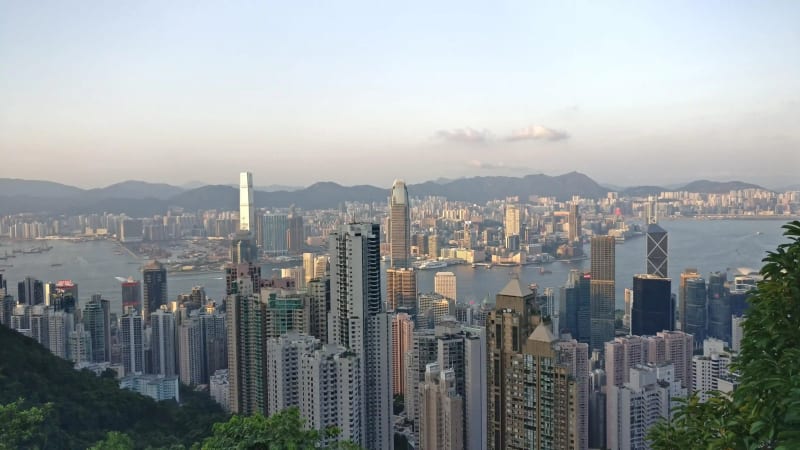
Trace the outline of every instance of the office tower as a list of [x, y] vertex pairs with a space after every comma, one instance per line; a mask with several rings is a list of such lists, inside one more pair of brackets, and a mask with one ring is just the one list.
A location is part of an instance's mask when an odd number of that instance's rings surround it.
[[675, 405], [675, 399], [686, 396], [687, 390], [674, 378], [674, 369], [671, 364], [639, 366], [630, 369], [630, 381], [621, 386], [611, 386], [607, 394], [607, 446], [612, 449], [629, 450], [649, 448], [647, 437], [648, 430], [658, 422], [671, 417], [671, 410]]
[[730, 375], [729, 368], [732, 361], [732, 356], [725, 349], [726, 343], [718, 339], [710, 338], [703, 341], [703, 355], [697, 355], [692, 357], [692, 387], [691, 392], [697, 393], [701, 402], [706, 402], [710, 397], [710, 392], [719, 390], [719, 379]]
[[289, 220], [287, 214], [266, 214], [261, 217], [263, 234], [263, 251], [269, 256], [281, 256], [288, 254], [288, 245], [287, 238], [289, 227]]
[[731, 319], [731, 349], [738, 354], [741, 350], [741, 343], [743, 336], [743, 327], [746, 317], [742, 316], [737, 316], [733, 315]]
[[78, 285], [71, 280], [60, 280], [55, 283], [55, 288], [53, 291], [55, 294], [53, 299], [51, 299], [51, 303], [55, 308], [64, 310], [68, 312], [74, 313], [78, 305]]
[[646, 266], [647, 274], [657, 276], [661, 278], [668, 278], [668, 233], [656, 223], [652, 223], [648, 225], [646, 235]]
[[87, 363], [92, 362], [92, 347], [91, 336], [84, 328], [83, 324], [79, 323], [74, 327], [76, 328], [69, 333], [69, 349], [70, 361], [76, 364]]
[[[364, 391], [369, 395], [369, 389], [364, 387], [361, 359], [351, 351], [341, 346], [329, 344], [310, 352], [303, 353], [300, 360], [298, 380], [303, 380], [298, 393], [300, 400], [300, 413], [309, 428], [323, 430], [333, 426], [341, 432], [336, 439], [345, 439], [354, 442], [364, 442], [366, 437], [375, 434], [365, 425], [373, 422], [375, 418], [364, 415]], [[391, 435], [385, 449], [393, 449], [393, 440]], [[382, 413], [391, 416], [391, 409]], [[331, 442], [322, 442], [322, 446], [328, 446]]]
[[287, 241], [288, 251], [293, 254], [300, 254], [303, 249], [303, 245], [305, 237], [304, 230], [303, 217], [293, 212], [288, 219]]
[[579, 203], [571, 203], [569, 206], [569, 215], [568, 222], [569, 228], [568, 235], [568, 239], [570, 243], [580, 242], [582, 233], [581, 230], [582, 225], [581, 221], [581, 217], [579, 211]]
[[686, 291], [687, 282], [689, 279], [700, 278], [701, 277], [696, 268], [687, 268], [680, 275], [679, 305], [678, 308], [679, 310], [677, 319], [680, 324], [680, 330], [685, 332], [686, 310], [686, 302], [687, 298]]
[[622, 320], [623, 326], [630, 334], [631, 326], [631, 322], [632, 312], [634, 301], [634, 290], [629, 288], [624, 288], [624, 312]]
[[144, 341], [143, 343], [144, 334], [143, 319], [141, 315], [134, 310], [123, 315], [120, 320], [120, 328], [121, 332], [120, 341], [122, 361], [124, 369], [125, 375], [136, 374], [143, 374], [145, 369]]
[[18, 295], [17, 299], [18, 303], [31, 306], [45, 303], [44, 296], [44, 285], [42, 281], [29, 277], [25, 277], [25, 279], [18, 283]]
[[392, 316], [392, 363], [393, 395], [401, 395], [405, 394], [405, 378], [406, 372], [405, 357], [406, 353], [412, 349], [413, 341], [414, 323], [412, 317], [405, 313], [397, 313]]
[[230, 261], [235, 264], [238, 264], [250, 262], [256, 262], [258, 259], [258, 249], [250, 232], [239, 230], [234, 235], [231, 242], [229, 257]]
[[110, 302], [101, 298], [102, 297], [98, 294], [92, 296], [91, 300], [85, 306], [83, 312], [83, 324], [91, 339], [91, 346], [92, 352], [90, 361], [96, 363], [103, 362], [107, 362], [111, 360]]
[[400, 308], [416, 308], [417, 288], [417, 275], [415, 269], [411, 268], [395, 268], [389, 267], [386, 272], [386, 307], [387, 311], [394, 311]]
[[263, 288], [260, 295], [261, 301], [266, 303], [264, 319], [264, 338], [266, 339], [278, 337], [291, 331], [309, 335], [310, 331], [311, 320], [310, 299], [307, 295], [296, 292], [292, 292], [274, 289]]
[[150, 345], [152, 361], [151, 365], [152, 369], [152, 374], [169, 377], [177, 375], [176, 364], [177, 358], [176, 331], [176, 323], [174, 314], [166, 309], [166, 305], [151, 314], [151, 334]]
[[255, 219], [255, 211], [252, 173], [248, 172], [240, 172], [239, 195], [240, 206], [239, 213], [239, 228], [241, 231], [252, 232], [254, 231]]
[[425, 330], [415, 330], [412, 337], [412, 343], [411, 350], [405, 354], [406, 378], [405, 387], [406, 392], [404, 397], [406, 417], [413, 425], [415, 435], [418, 441], [419, 429], [419, 406], [418, 395], [420, 383], [424, 382], [426, 365], [437, 360], [438, 345], [434, 330], [427, 329]]
[[591, 240], [591, 276], [590, 285], [591, 307], [591, 338], [590, 347], [592, 351], [603, 351], [604, 343], [613, 339], [615, 334], [614, 321], [615, 299], [615, 248], [616, 242], [614, 236], [594, 236]]
[[514, 203], [507, 203], [505, 207], [504, 228], [504, 233], [505, 241], [508, 242], [509, 238], [513, 236], [520, 237], [521, 225], [521, 218], [520, 209], [518, 205]]
[[392, 187], [389, 199], [389, 210], [388, 233], [387, 233], [389, 245], [389, 267], [396, 268], [406, 268], [410, 267], [410, 249], [411, 243], [410, 226], [410, 215], [409, 211], [410, 205], [408, 193], [404, 180], [395, 180]]
[[57, 311], [49, 314], [48, 319], [48, 324], [49, 340], [48, 347], [52, 353], [64, 359], [69, 359], [69, 335], [74, 328], [74, 317], [72, 313], [61, 311]]
[[436, 259], [438, 258], [440, 253], [439, 238], [438, 234], [434, 233], [428, 237], [428, 252], [429, 258]]
[[292, 331], [283, 335], [269, 338], [266, 343], [267, 351], [266, 367], [267, 371], [267, 379], [272, 380], [267, 386], [268, 390], [266, 395], [268, 402], [267, 415], [275, 414], [289, 407], [300, 407], [300, 385], [311, 381], [305, 378], [300, 378], [300, 361], [303, 354], [314, 350], [319, 345], [319, 341], [311, 336]]
[[227, 296], [225, 300], [228, 338], [228, 362], [230, 397], [230, 411], [237, 414], [266, 413], [266, 394], [265, 339], [265, 304], [261, 300], [257, 290], [260, 283], [260, 267], [249, 264], [226, 265]]
[[731, 342], [731, 317], [732, 313], [731, 308], [730, 293], [726, 285], [726, 274], [722, 272], [717, 272], [709, 274], [707, 291], [708, 303], [707, 336], [716, 338], [727, 342]]
[[460, 450], [464, 448], [463, 434], [463, 399], [458, 393], [456, 387], [456, 376], [453, 369], [440, 370], [438, 363], [429, 363], [426, 368], [425, 380], [420, 387], [420, 434], [419, 449], [424, 450]]
[[440, 323], [447, 316], [453, 316], [453, 304], [454, 302], [438, 294], [428, 293], [422, 293], [418, 295], [417, 314], [417, 326], [421, 328], [432, 328]]
[[121, 283], [122, 297], [122, 309], [123, 313], [128, 308], [133, 308], [137, 310], [141, 310], [141, 285], [139, 281], [132, 278], [129, 278]]
[[385, 311], [381, 296], [380, 251], [380, 230], [378, 224], [353, 223], [344, 225], [330, 235], [329, 247], [331, 275], [331, 308], [329, 324], [329, 342], [350, 349], [361, 362], [361, 379], [363, 383], [362, 412], [364, 433], [363, 438], [358, 444], [368, 449], [393, 449], [391, 365], [391, 318]]
[[730, 287], [727, 293], [728, 302], [731, 315], [746, 315], [749, 305], [748, 299], [754, 292], [752, 288], [743, 288], [739, 285], [734, 285]]
[[697, 344], [701, 343], [706, 338], [707, 316], [707, 296], [706, 283], [704, 279], [699, 277], [687, 278], [684, 283], [684, 299], [685, 305], [682, 331], [693, 335]]
[[152, 260], [143, 267], [143, 294], [142, 317], [146, 325], [150, 323], [150, 314], [158, 310], [162, 305], [166, 305], [168, 301], [167, 284], [167, 272], [165, 267], [158, 261]]
[[562, 333], [569, 333], [580, 342], [589, 344], [591, 337], [591, 275], [587, 273], [582, 274], [577, 270], [571, 270], [567, 283], [561, 290], [560, 313], [560, 318], [559, 323]]
[[671, 291], [671, 280], [654, 275], [635, 275], [633, 279], [633, 297], [635, 301], [632, 308], [631, 319], [631, 335], [653, 335], [660, 331], [669, 330], [674, 330], [674, 308]]
[[647, 203], [644, 204], [645, 210], [645, 223], [649, 225], [658, 223], [657, 204], [656, 198], [653, 196], [649, 196]]
[[436, 272], [434, 279], [434, 292], [455, 302], [457, 299], [457, 290], [456, 275], [452, 272]]

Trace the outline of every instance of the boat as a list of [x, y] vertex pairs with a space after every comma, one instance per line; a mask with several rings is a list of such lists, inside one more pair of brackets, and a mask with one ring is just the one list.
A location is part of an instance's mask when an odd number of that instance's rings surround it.
[[448, 263], [444, 261], [429, 261], [424, 263], [419, 266], [419, 269], [423, 270], [428, 269], [432, 269], [443, 268], [448, 266]]
[[539, 273], [543, 275], [550, 274], [552, 274], [552, 271], [550, 270], [545, 269], [544, 267], [540, 267]]
[[64, 265], [60, 263], [54, 263], [49, 266], [54, 267], [58, 267]]

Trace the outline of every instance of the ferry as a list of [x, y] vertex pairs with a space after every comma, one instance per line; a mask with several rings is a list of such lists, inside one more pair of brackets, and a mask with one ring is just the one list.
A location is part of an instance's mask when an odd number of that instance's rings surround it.
[[448, 266], [448, 263], [444, 261], [429, 261], [421, 264], [419, 267], [420, 270], [431, 269], [443, 268]]

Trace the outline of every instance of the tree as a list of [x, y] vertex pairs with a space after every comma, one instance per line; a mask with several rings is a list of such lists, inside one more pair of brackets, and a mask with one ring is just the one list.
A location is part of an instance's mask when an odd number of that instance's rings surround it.
[[662, 422], [653, 428], [649, 435], [654, 449], [694, 448], [717, 449], [762, 449], [787, 450], [800, 448], [800, 221], [793, 221], [783, 227], [789, 242], [782, 244], [773, 253], [769, 251], [760, 274], [765, 278], [758, 285], [755, 294], [749, 298], [751, 305], [744, 326], [741, 354], [732, 367], [741, 375], [739, 387], [730, 398], [719, 394], [715, 395], [706, 403], [700, 403], [695, 395], [686, 400], [677, 408], [672, 422]]
[[0, 405], [0, 450], [23, 448], [39, 448], [41, 440], [43, 442], [43, 434], [40, 430], [40, 426], [51, 411], [51, 405], [47, 404], [42, 407], [32, 407], [28, 409], [22, 409], [22, 398], [16, 401], [5, 405]]
[[289, 408], [281, 412], [267, 417], [258, 413], [251, 416], [234, 416], [227, 422], [214, 424], [213, 435], [205, 440], [202, 445], [202, 449], [275, 450], [279, 449], [294, 450], [316, 449], [320, 448], [356, 450], [358, 447], [348, 442], [337, 442], [333, 446], [321, 447], [324, 443], [330, 440], [335, 440], [339, 433], [337, 429], [329, 429], [321, 432], [314, 429], [305, 429], [304, 424], [304, 419], [300, 416], [298, 408]]
[[128, 435], [118, 432], [112, 431], [107, 433], [106, 438], [103, 440], [98, 442], [88, 450], [134, 450], [134, 442]]

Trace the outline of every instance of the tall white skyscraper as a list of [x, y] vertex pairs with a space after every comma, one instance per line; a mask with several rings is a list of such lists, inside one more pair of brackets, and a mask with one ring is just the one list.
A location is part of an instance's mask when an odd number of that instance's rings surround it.
[[170, 377], [178, 374], [176, 363], [177, 359], [176, 330], [176, 323], [174, 314], [163, 307], [157, 311], [152, 313], [150, 317], [151, 323], [151, 339], [150, 344], [152, 359], [152, 373], [156, 375]]
[[393, 449], [391, 351], [391, 317], [385, 311], [382, 297], [380, 263], [380, 230], [378, 224], [352, 223], [342, 226], [331, 234], [329, 243], [331, 290], [331, 302], [329, 326], [329, 343], [342, 346], [350, 350], [363, 362], [360, 367], [363, 383], [362, 394], [363, 439], [355, 442], [368, 449]]
[[255, 214], [253, 188], [253, 184], [252, 173], [248, 172], [242, 172], [240, 175], [240, 230], [250, 232], [254, 231], [255, 221]]
[[120, 321], [122, 363], [125, 370], [125, 375], [138, 374], [143, 374], [145, 370], [143, 337], [144, 333], [142, 316], [137, 311], [131, 311], [130, 313], [123, 315]]

